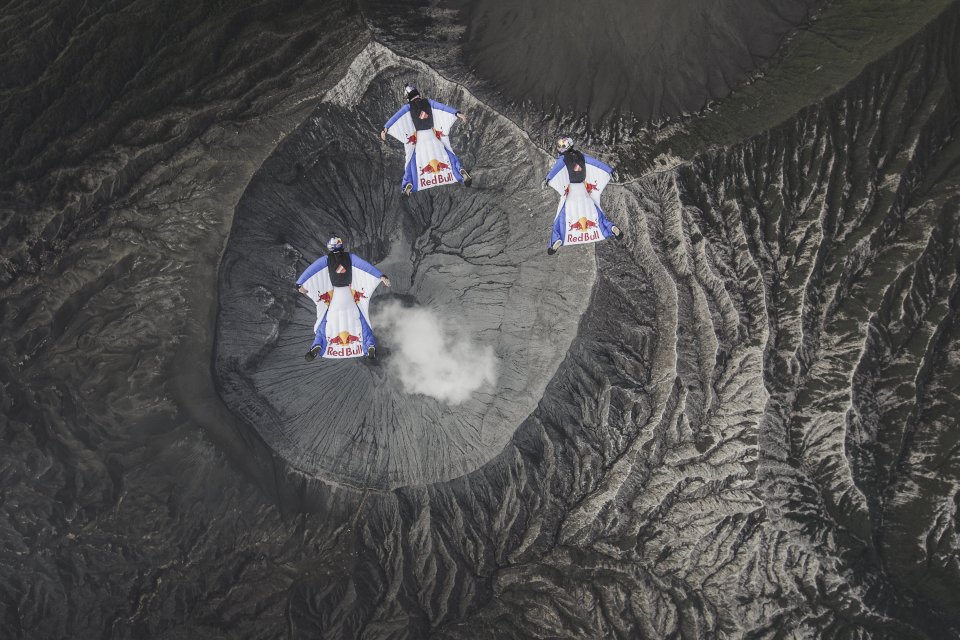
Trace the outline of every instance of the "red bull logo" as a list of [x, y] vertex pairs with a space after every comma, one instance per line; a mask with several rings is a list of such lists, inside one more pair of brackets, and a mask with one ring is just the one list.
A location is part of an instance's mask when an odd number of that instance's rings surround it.
[[347, 331], [341, 331], [337, 335], [328, 338], [328, 345], [325, 355], [329, 357], [335, 357], [337, 358], [359, 356], [364, 355], [360, 337], [352, 334]]
[[348, 331], [341, 331], [336, 335], [328, 339], [328, 343], [332, 345], [345, 345], [360, 341], [360, 337], [349, 333]]
[[427, 163], [421, 170], [421, 175], [425, 173], [435, 174], [443, 170], [450, 169], [450, 165], [434, 159]]
[[588, 194], [595, 190], [599, 190], [597, 185], [595, 181], [594, 183], [585, 183], [585, 187]]
[[362, 298], [366, 298], [365, 292], [361, 291], [352, 290], [353, 297], [355, 303], [359, 303], [359, 302]]
[[415, 133], [411, 135], [408, 138], [407, 142], [410, 144], [416, 144], [417, 140], [417, 134]]
[[443, 131], [438, 129], [434, 129], [434, 132], [437, 139], [440, 140], [444, 135]]
[[323, 303], [329, 306], [332, 298], [333, 291], [328, 291], [318, 296], [318, 301]]
[[[419, 182], [419, 188], [422, 189], [438, 185], [455, 182], [455, 178], [449, 164], [433, 159], [422, 167]], [[425, 174], [431, 177], [424, 177]]]
[[602, 237], [597, 223], [584, 217], [570, 224], [565, 243], [572, 244], [591, 242], [598, 240]]
[[582, 217], [570, 225], [569, 229], [574, 230], [585, 231], [589, 229], [597, 227], [597, 223], [584, 217]]

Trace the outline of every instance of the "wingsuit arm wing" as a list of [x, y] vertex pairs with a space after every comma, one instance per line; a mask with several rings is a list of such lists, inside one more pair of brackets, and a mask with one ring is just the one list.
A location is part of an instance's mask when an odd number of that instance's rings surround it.
[[356, 302], [365, 320], [370, 324], [369, 309], [370, 298], [381, 282], [382, 272], [363, 259], [351, 253], [352, 277], [351, 286], [354, 292]]
[[323, 304], [319, 296], [331, 290], [332, 286], [327, 268], [328, 259], [326, 255], [317, 260], [306, 269], [297, 280], [296, 284], [301, 288], [305, 290], [307, 295], [318, 305]]
[[562, 195], [564, 196], [569, 185], [569, 176], [562, 158], [559, 158], [546, 176], [545, 180], [549, 186]]
[[601, 161], [588, 155], [584, 155], [586, 167], [586, 173], [585, 182], [594, 185], [592, 192], [599, 196], [610, 181], [613, 173], [613, 169]]
[[404, 143], [409, 142], [409, 138], [416, 133], [412, 118], [409, 114], [410, 108], [409, 104], [402, 107], [390, 118], [384, 126], [384, 128], [390, 136]]
[[428, 100], [431, 106], [433, 114], [434, 128], [441, 131], [444, 135], [449, 135], [452, 126], [457, 120], [457, 114], [459, 111], [455, 108], [445, 104], [432, 100]]

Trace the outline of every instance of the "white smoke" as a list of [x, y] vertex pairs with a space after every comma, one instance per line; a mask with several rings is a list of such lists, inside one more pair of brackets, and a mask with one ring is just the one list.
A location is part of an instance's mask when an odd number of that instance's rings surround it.
[[450, 404], [461, 404], [476, 391], [487, 385], [494, 385], [497, 375], [497, 360], [491, 347], [476, 345], [452, 323], [444, 323], [436, 312], [420, 307], [409, 308], [391, 300], [380, 309], [375, 320], [378, 331], [388, 338], [391, 355], [388, 362], [391, 372], [399, 378], [406, 392], [423, 394]]

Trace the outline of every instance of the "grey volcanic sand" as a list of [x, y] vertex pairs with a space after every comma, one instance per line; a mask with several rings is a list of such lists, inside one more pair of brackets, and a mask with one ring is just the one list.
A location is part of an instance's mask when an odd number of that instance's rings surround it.
[[[517, 427], [534, 408], [569, 345], [588, 300], [595, 273], [592, 249], [563, 251], [554, 258], [544, 254], [558, 198], [553, 190], [540, 191], [539, 183], [553, 160], [510, 122], [423, 67], [417, 75], [385, 49], [372, 45], [308, 120], [279, 146], [258, 172], [238, 206], [221, 269], [221, 297], [215, 366], [225, 402], [257, 430], [272, 447], [298, 470], [355, 486], [386, 488], [446, 480], [472, 471], [501, 451]], [[375, 333], [379, 306], [385, 298], [397, 295], [435, 312], [479, 344], [492, 346], [499, 360], [497, 384], [482, 388], [461, 404], [451, 405], [421, 394], [407, 393], [390, 360], [395, 348], [381, 331], [378, 338], [379, 361], [302, 361], [312, 340], [316, 308], [293, 284], [300, 272], [324, 251], [329, 236], [343, 236], [349, 248], [391, 276], [394, 288], [379, 287], [370, 304]], [[469, 112], [470, 122], [453, 126], [452, 144], [475, 175], [474, 189], [457, 185], [435, 188], [404, 198], [398, 193], [404, 158], [399, 143], [382, 145], [377, 135], [405, 80], [416, 81], [425, 94]]]

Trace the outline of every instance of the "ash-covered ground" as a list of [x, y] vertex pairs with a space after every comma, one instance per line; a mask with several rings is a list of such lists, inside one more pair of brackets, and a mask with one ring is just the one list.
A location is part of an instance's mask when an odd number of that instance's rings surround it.
[[[570, 8], [559, 17], [494, 1], [348, 4], [267, 0], [217, 4], [118, 0], [85, 4], [41, 2], [8, 7], [0, 24], [0, 408], [0, 638], [954, 638], [960, 636], [960, 144], [960, 3], [849, 0], [696, 12], [693, 2]], [[394, 289], [376, 293], [449, 319], [496, 358], [496, 375], [460, 403], [412, 390], [397, 376], [388, 335], [381, 363], [303, 363], [314, 314], [291, 284], [334, 232], [394, 276]], [[451, 136], [476, 178], [474, 189], [439, 188], [404, 200], [397, 193], [402, 153], [375, 137], [409, 79], [471, 115]], [[620, 180], [604, 192], [605, 207], [626, 232], [625, 241], [544, 254], [556, 202], [538, 188], [554, 135], [573, 131], [587, 151], [620, 167]], [[563, 66], [579, 80], [568, 84], [551, 60], [552, 33], [565, 44]], [[499, 60], [525, 58], [525, 72], [504, 78]]]

